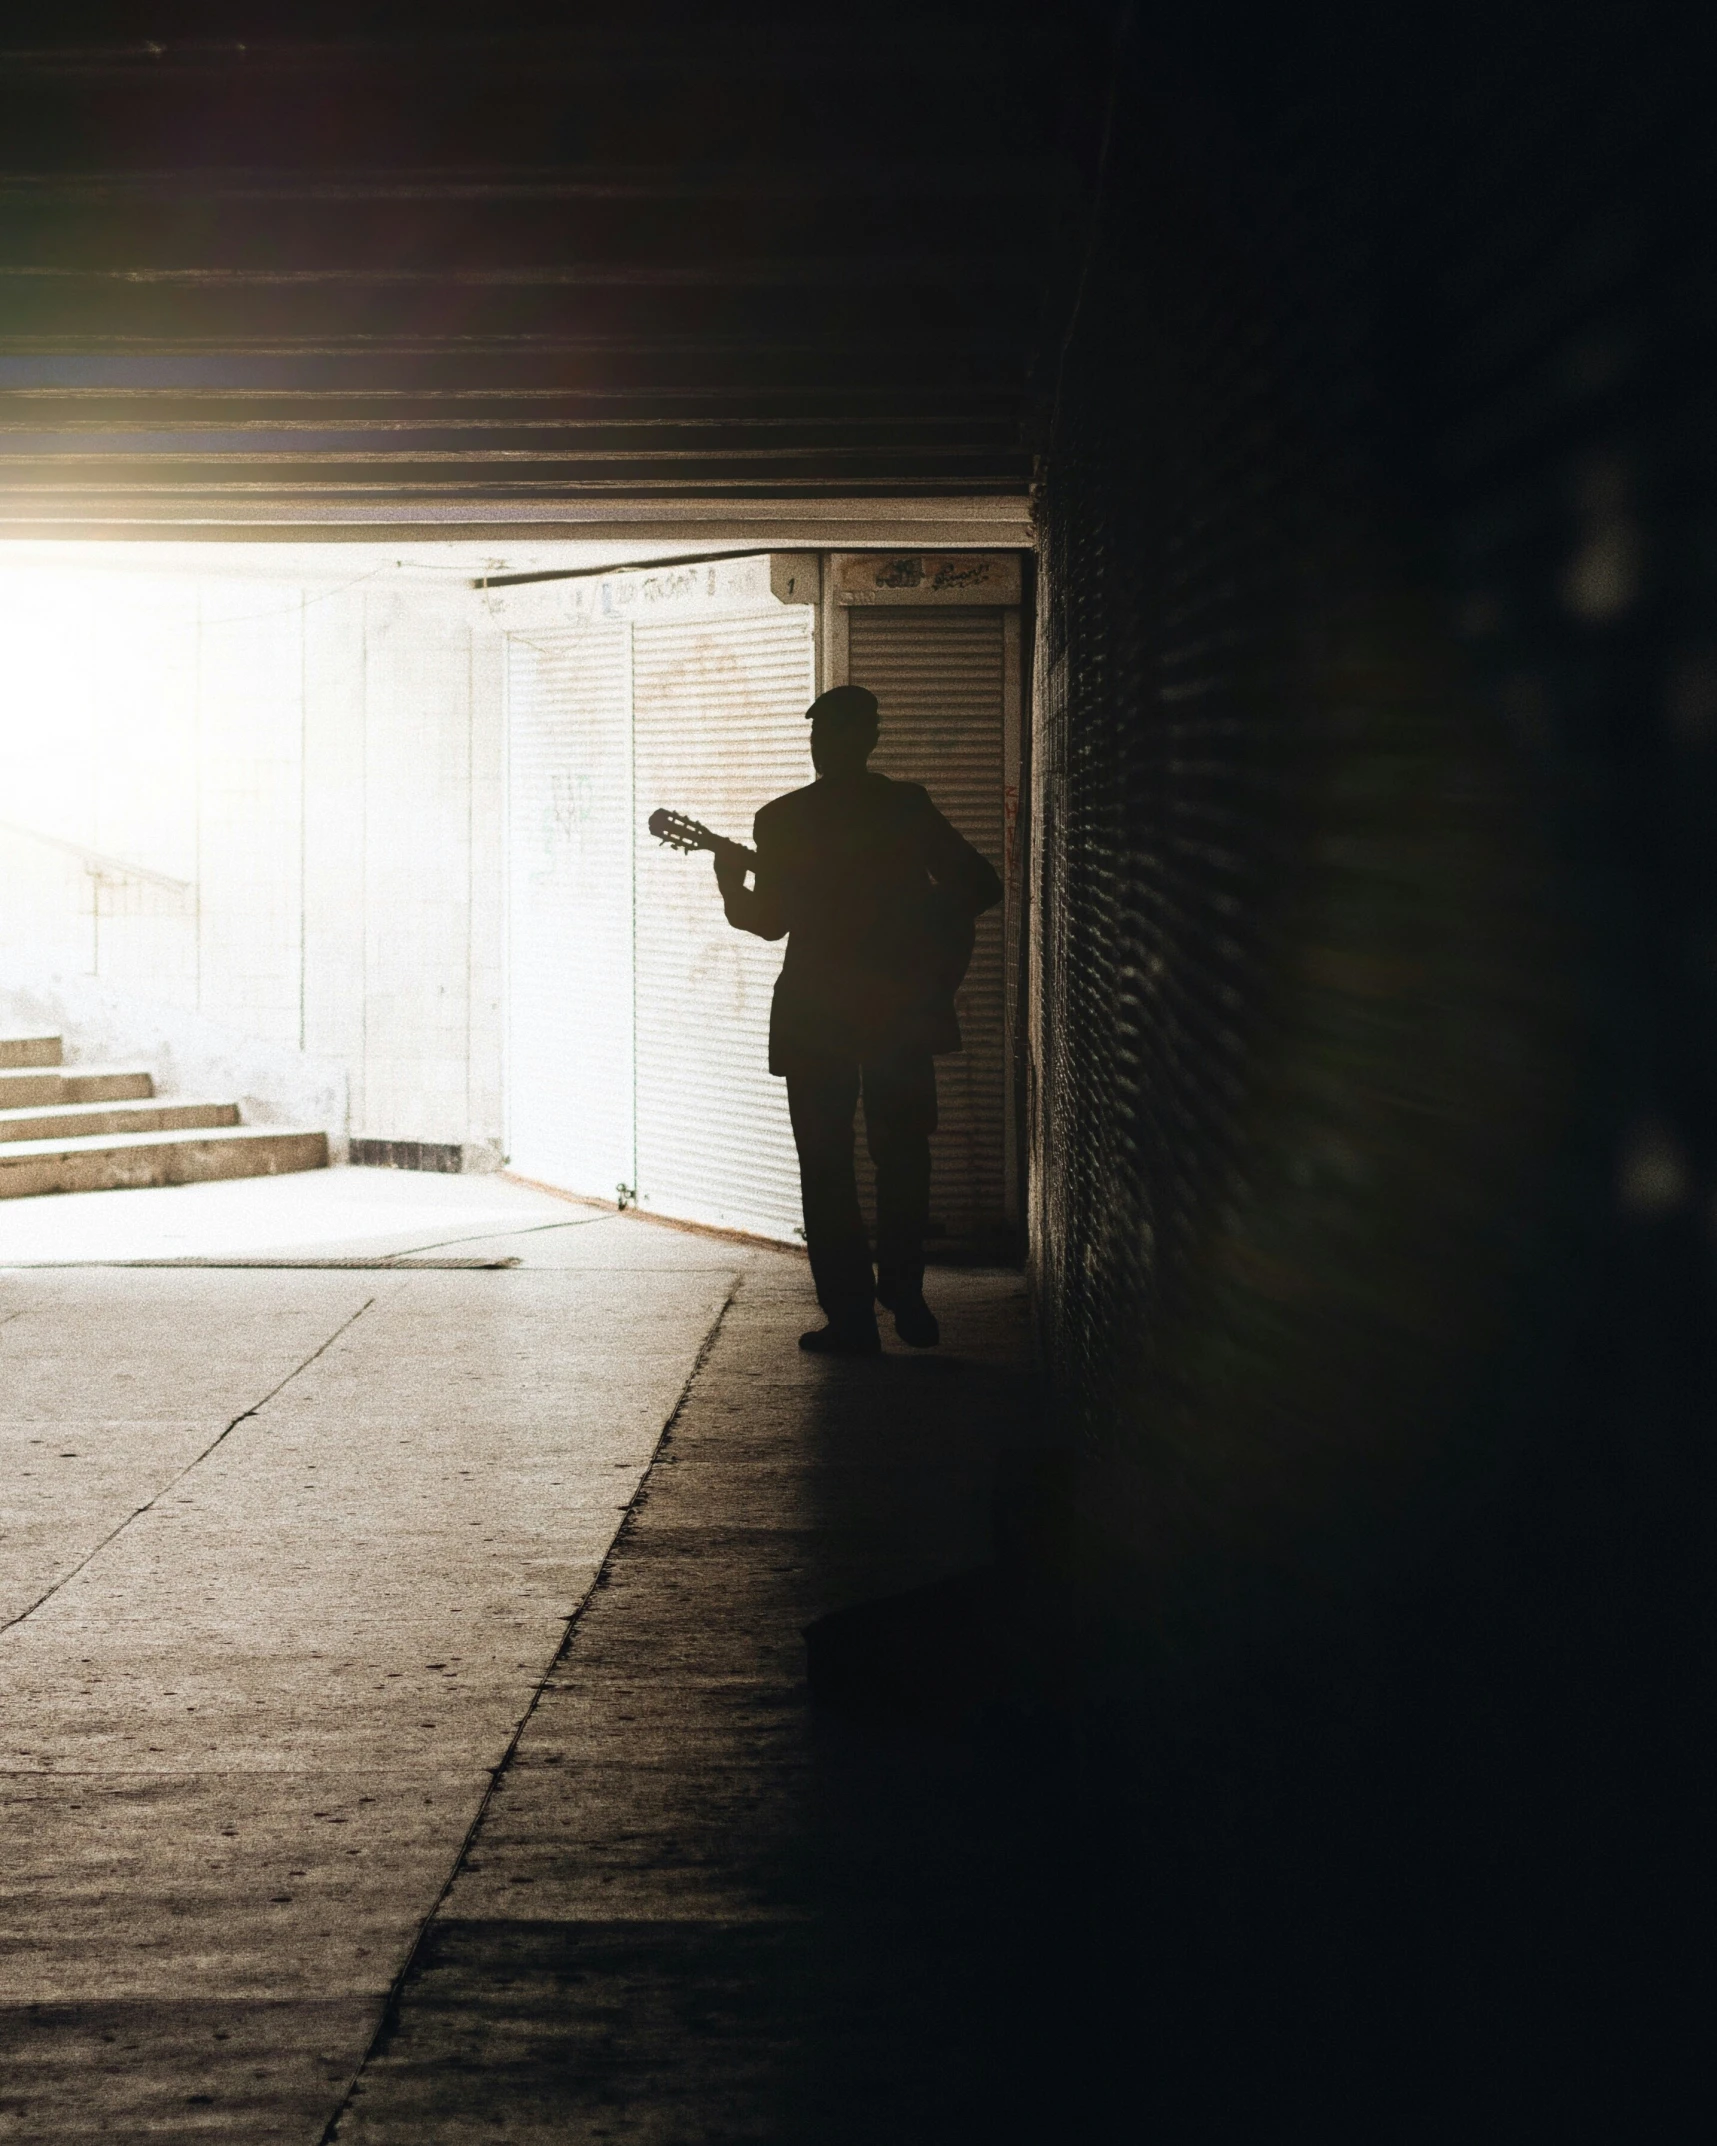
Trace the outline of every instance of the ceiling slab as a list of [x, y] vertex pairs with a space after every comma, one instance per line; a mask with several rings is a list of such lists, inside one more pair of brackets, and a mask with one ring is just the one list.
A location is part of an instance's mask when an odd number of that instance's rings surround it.
[[1105, 46], [1084, 10], [940, 8], [813, 20], [777, 7], [600, 10], [572, 5], [543, 21], [505, 6], [474, 25], [441, 7], [352, 15], [308, 9], [299, 35], [208, 33], [217, 11], [177, 9], [146, 39], [113, 34], [113, 10], [90, 11], [90, 28], [0, 49], [0, 536], [131, 536], [553, 527], [557, 535], [679, 528], [695, 504], [705, 536], [724, 542], [762, 504], [792, 509], [777, 541], [805, 541], [811, 501], [833, 505], [832, 542], [855, 545], [917, 501], [927, 542], [949, 542], [987, 498], [1019, 527], [1088, 197]]

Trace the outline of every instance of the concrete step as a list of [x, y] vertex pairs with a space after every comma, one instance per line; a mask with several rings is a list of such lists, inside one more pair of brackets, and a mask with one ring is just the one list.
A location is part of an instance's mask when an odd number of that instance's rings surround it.
[[194, 1131], [151, 1131], [0, 1143], [0, 1199], [40, 1194], [156, 1186], [294, 1172], [327, 1166], [327, 1137], [323, 1131], [233, 1125]]
[[0, 1109], [81, 1102], [104, 1102], [138, 1100], [154, 1096], [153, 1078], [146, 1069], [123, 1067], [79, 1066], [68, 1068], [0, 1068]]
[[31, 1140], [56, 1141], [88, 1136], [157, 1131], [180, 1131], [238, 1125], [239, 1107], [231, 1102], [158, 1099], [145, 1102], [117, 1102], [90, 1101], [20, 1108], [0, 1108], [0, 1143]]
[[0, 1036], [0, 1068], [53, 1067], [62, 1064], [62, 1037], [52, 1034], [15, 1034]]

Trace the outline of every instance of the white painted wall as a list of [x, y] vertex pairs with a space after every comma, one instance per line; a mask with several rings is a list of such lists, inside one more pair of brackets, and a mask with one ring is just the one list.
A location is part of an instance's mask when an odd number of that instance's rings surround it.
[[[335, 571], [298, 577], [5, 564], [0, 583], [0, 1014], [17, 1019], [26, 1003], [62, 1005], [72, 1044], [87, 1058], [79, 1020], [110, 1049], [136, 1006], [139, 1050], [167, 1051], [173, 1080], [226, 1059], [271, 1116], [266, 1096], [349, 1098], [349, 1123], [328, 1124], [333, 1135], [460, 1143], [469, 1168], [501, 1161], [504, 923], [503, 689], [500, 638], [463, 586], [376, 569], [343, 581]], [[98, 870], [45, 835], [163, 875], [166, 883]]]

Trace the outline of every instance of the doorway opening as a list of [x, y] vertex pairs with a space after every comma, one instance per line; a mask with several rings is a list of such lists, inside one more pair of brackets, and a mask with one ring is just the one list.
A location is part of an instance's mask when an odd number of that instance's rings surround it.
[[705, 869], [648, 841], [643, 820], [667, 802], [744, 837], [758, 805], [810, 778], [802, 711], [822, 686], [851, 677], [876, 689], [885, 715], [878, 769], [925, 783], [959, 827], [1004, 870], [1009, 899], [985, 926], [961, 1002], [967, 1053], [945, 1063], [935, 1220], [950, 1241], [995, 1245], [1019, 1215], [1013, 1064], [1023, 892], [1018, 851], [1026, 631], [1017, 551], [715, 549], [695, 537], [667, 564], [662, 541], [536, 540], [517, 543], [14, 543], [0, 546], [0, 620], [10, 686], [0, 720], [0, 1032], [62, 1038], [70, 1065], [149, 1063], [159, 1096], [229, 1096], [243, 1124], [322, 1132], [330, 1159], [468, 1174], [506, 1170], [557, 1190], [791, 1243], [798, 1192], [783, 1098], [765, 1070], [768, 999], [779, 952], [727, 931]]

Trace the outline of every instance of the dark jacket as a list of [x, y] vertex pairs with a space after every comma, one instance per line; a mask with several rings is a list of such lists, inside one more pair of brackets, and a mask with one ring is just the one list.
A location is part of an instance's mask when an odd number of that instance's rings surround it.
[[755, 889], [749, 891], [729, 875], [723, 890], [728, 921], [765, 939], [789, 938], [770, 1018], [770, 1070], [778, 1075], [820, 1058], [866, 1059], [905, 1049], [947, 1054], [962, 1047], [952, 999], [970, 949], [970, 919], [1001, 900], [1001, 884], [993, 868], [939, 813], [922, 787], [866, 772], [824, 778], [767, 804], [755, 817]]

